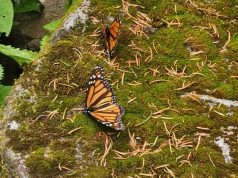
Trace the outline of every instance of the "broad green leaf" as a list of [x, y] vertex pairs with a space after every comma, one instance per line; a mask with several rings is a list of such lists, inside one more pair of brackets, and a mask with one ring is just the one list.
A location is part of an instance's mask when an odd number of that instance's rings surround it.
[[13, 11], [13, 5], [11, 1], [12, 0], [0, 0], [0, 33], [6, 33], [6, 35], [7, 37], [10, 33], [12, 27], [13, 19], [14, 12]]
[[20, 1], [16, 1], [16, 3], [14, 5], [14, 9], [15, 13], [21, 13], [33, 11], [37, 11], [40, 12], [40, 8], [41, 4], [40, 4], [39, 0], [18, 0]]
[[7, 46], [0, 44], [0, 53], [2, 53], [12, 58], [21, 65], [21, 64], [25, 63], [29, 63], [33, 61], [36, 57], [38, 53], [28, 50], [20, 50], [19, 48], [15, 48], [10, 46]]
[[12, 87], [13, 86], [6, 86], [0, 85], [0, 107], [3, 105], [5, 97], [8, 95]]
[[0, 65], [0, 82], [3, 78], [4, 74], [4, 70], [1, 64]]
[[56, 20], [47, 24], [42, 27], [50, 32], [53, 32], [55, 29], [59, 27], [62, 22], [62, 21], [63, 20], [59, 19], [57, 20]]

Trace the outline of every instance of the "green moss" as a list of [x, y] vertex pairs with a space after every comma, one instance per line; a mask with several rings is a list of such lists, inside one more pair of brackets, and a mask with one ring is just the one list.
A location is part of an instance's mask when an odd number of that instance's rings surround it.
[[96, 177], [101, 178], [110, 177], [110, 173], [109, 172], [113, 170], [109, 170], [105, 167], [97, 166], [94, 166], [90, 167], [87, 171], [89, 172], [83, 177], [88, 178]]
[[63, 149], [62, 150], [58, 150], [53, 152], [51, 160], [52, 158], [54, 165], [57, 165], [61, 163], [65, 166], [70, 167], [72, 167], [75, 163], [75, 158], [71, 156], [75, 154], [75, 148], [71, 148], [63, 147]]
[[237, 1], [230, 1], [226, 3], [222, 1], [218, 1], [214, 3], [214, 7], [218, 10], [224, 15], [229, 16], [229, 18], [232, 18], [230, 19], [237, 17], [238, 14], [236, 10]]
[[73, 122], [69, 120], [66, 121], [62, 123], [62, 127], [67, 130], [70, 131], [75, 128], [81, 127], [82, 129], [77, 133], [80, 135], [84, 132], [86, 131], [89, 135], [94, 134], [101, 128], [101, 125], [96, 121], [91, 118], [87, 115], [82, 115], [81, 113], [76, 117], [74, 118]]
[[158, 48], [157, 48], [160, 55], [163, 54], [163, 58], [165, 56], [168, 58], [165, 58], [167, 65], [171, 65], [176, 60], [183, 60], [189, 57], [189, 53], [187, 49], [186, 49], [184, 45], [184, 41], [186, 40], [186, 37], [182, 34], [180, 29], [171, 27], [172, 28], [166, 28], [158, 30], [155, 34], [152, 35], [152, 39], [153, 38], [158, 42], [155, 44], [159, 45]]
[[2, 178], [7, 178], [8, 176], [8, 172], [5, 165], [4, 164], [2, 160], [1, 161], [1, 166], [0, 164], [1, 168], [0, 166], [0, 171]]
[[130, 176], [128, 175], [133, 175], [138, 172], [137, 169], [142, 166], [142, 158], [141, 158], [137, 156], [133, 157], [129, 159], [118, 161], [113, 161], [112, 163], [114, 167], [117, 167], [116, 171], [119, 175], [119, 176], [123, 177], [122, 175], [126, 176], [126, 175]]
[[237, 88], [233, 88], [235, 87], [231, 84], [221, 83], [220, 84], [217, 89], [215, 93], [219, 98], [235, 99], [236, 99], [238, 95], [237, 92]]
[[53, 165], [51, 160], [50, 159], [45, 157], [44, 155], [46, 150], [44, 149], [46, 148], [39, 148], [39, 149], [32, 153], [26, 161], [26, 165], [27, 165], [32, 173], [35, 173], [39, 175], [45, 175], [49, 176], [51, 173], [53, 169]]
[[56, 175], [60, 173], [59, 165], [67, 167], [72, 167], [75, 163], [75, 158], [71, 156], [74, 152], [75, 154], [75, 149], [71, 150], [70, 148], [66, 148], [59, 150], [56, 151], [48, 150], [44, 148], [38, 148], [36, 151], [32, 152], [30, 156], [27, 158], [26, 163], [27, 167], [29, 168], [31, 173], [38, 177], [44, 176], [47, 177], [51, 177]]
[[237, 33], [235, 34], [234, 35], [231, 40], [229, 44], [228, 43], [228, 48], [229, 50], [238, 51], [238, 34]]

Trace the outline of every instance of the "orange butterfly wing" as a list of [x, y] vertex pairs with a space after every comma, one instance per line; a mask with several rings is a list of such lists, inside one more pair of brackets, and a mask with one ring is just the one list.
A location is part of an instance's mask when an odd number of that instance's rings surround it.
[[121, 117], [122, 117], [124, 113], [124, 109], [117, 103], [115, 101], [115, 96], [109, 84], [105, 78], [103, 68], [97, 65], [93, 71], [88, 83], [88, 89], [85, 102], [85, 106], [84, 113], [88, 113], [89, 114], [98, 121], [104, 124], [117, 130], [124, 130], [124, 126], [121, 121]]
[[110, 27], [106, 26], [107, 27], [103, 30], [104, 38], [104, 44], [106, 51], [109, 56], [110, 58], [115, 49], [117, 45], [118, 41], [118, 37], [120, 32], [121, 26], [121, 21], [118, 15], [117, 18], [111, 23]]
[[121, 121], [121, 118], [124, 113], [124, 109], [118, 104], [115, 104], [111, 103], [111, 104], [107, 106], [102, 108], [102, 109], [97, 110], [90, 113], [93, 117], [104, 124], [117, 130], [124, 130], [124, 126]]

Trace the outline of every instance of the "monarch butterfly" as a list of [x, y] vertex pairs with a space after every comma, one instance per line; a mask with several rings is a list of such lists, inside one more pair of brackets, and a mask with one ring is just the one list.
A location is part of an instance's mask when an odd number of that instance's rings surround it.
[[117, 103], [116, 103], [115, 99], [115, 95], [112, 90], [108, 82], [105, 78], [104, 71], [102, 67], [101, 66], [97, 66], [93, 69], [91, 77], [89, 78], [86, 97], [85, 102], [85, 107], [83, 112], [90, 115], [98, 121], [105, 125], [117, 130], [124, 130], [125, 128], [124, 124], [122, 123], [121, 118], [124, 114], [124, 108]]
[[121, 24], [121, 22], [119, 14], [115, 19], [110, 25], [110, 26], [107, 25], [103, 30], [104, 43], [104, 47], [106, 51], [106, 52], [110, 59], [112, 57], [112, 53], [113, 53], [117, 45], [118, 41], [118, 37], [120, 32], [122, 22]]

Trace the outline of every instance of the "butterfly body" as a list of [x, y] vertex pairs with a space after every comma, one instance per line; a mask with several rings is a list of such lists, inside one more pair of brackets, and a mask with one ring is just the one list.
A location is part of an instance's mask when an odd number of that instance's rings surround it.
[[124, 108], [117, 103], [116, 104], [115, 96], [108, 82], [105, 78], [104, 72], [102, 67], [100, 66], [96, 66], [93, 71], [91, 77], [90, 77], [88, 82], [87, 93], [85, 101], [85, 106], [83, 112], [90, 115], [98, 121], [105, 125], [115, 129], [118, 130], [124, 130], [124, 126], [122, 122], [121, 121], [121, 117], [123, 116], [124, 112]]
[[116, 47], [118, 43], [118, 38], [120, 33], [121, 25], [122, 24], [120, 19], [119, 14], [114, 21], [109, 25], [106, 26], [103, 30], [104, 43], [104, 47], [106, 52], [110, 59], [112, 56], [113, 52], [114, 52]]

